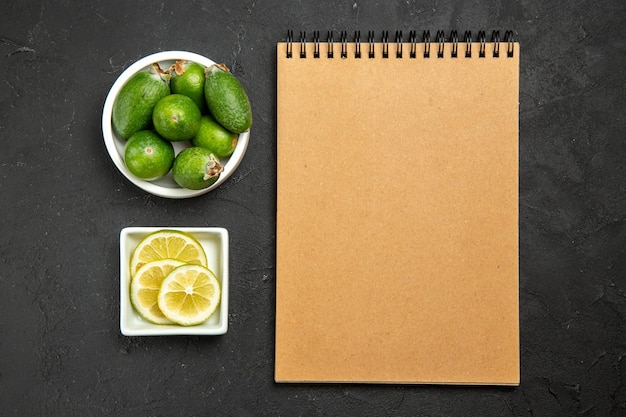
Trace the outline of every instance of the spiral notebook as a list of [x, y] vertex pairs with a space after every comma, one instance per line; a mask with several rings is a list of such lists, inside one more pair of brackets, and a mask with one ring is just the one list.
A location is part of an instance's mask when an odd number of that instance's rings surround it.
[[398, 31], [391, 39], [388, 33], [346, 33], [292, 37], [277, 44], [277, 240], [275, 381], [288, 382], [519, 385], [518, 240], [518, 117], [519, 45], [507, 31], [501, 39], [498, 32], [459, 35], [439, 32], [432, 39], [427, 31], [418, 35], [413, 31], [405, 37]]

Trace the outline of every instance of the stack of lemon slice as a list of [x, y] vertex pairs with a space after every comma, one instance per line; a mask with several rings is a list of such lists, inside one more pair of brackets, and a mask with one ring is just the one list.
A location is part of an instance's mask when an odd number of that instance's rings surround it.
[[131, 255], [130, 270], [131, 277], [130, 296], [133, 306], [142, 317], [156, 324], [176, 324], [187, 326], [201, 324], [211, 317], [219, 305], [221, 296], [220, 283], [216, 276], [207, 266], [207, 257], [201, 244], [190, 234], [173, 230], [162, 230], [152, 233], [141, 240]]

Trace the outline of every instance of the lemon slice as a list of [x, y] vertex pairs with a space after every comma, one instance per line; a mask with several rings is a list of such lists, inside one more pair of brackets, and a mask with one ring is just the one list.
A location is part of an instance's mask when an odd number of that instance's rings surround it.
[[172, 230], [161, 230], [152, 233], [145, 237], [137, 246], [131, 255], [130, 268], [131, 277], [134, 276], [141, 266], [149, 262], [165, 259], [175, 259], [190, 264], [195, 264], [207, 266], [207, 260], [206, 255], [202, 246], [195, 238], [188, 234], [183, 232]]
[[158, 306], [166, 317], [177, 324], [188, 326], [199, 324], [207, 320], [216, 310], [220, 302], [221, 290], [218, 279], [212, 271], [205, 267], [197, 265], [183, 265], [173, 270], [163, 281], [158, 296]]
[[186, 264], [182, 262], [174, 259], [165, 259], [149, 262], [141, 266], [133, 278], [130, 285], [130, 296], [132, 305], [141, 316], [150, 321], [157, 324], [172, 324], [172, 321], [166, 318], [159, 308], [158, 303], [158, 295], [163, 281], [168, 274], [176, 268]]

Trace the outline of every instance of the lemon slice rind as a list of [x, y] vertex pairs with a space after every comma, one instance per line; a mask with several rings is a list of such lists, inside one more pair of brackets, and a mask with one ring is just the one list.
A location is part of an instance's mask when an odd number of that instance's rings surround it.
[[209, 269], [200, 265], [184, 265], [176, 268], [166, 276], [162, 283], [158, 296], [158, 306], [165, 316], [173, 322], [183, 326], [194, 326], [205, 322], [217, 311], [221, 298], [221, 289], [219, 281], [214, 273]]
[[141, 240], [132, 252], [129, 265], [131, 278], [135, 275], [141, 266], [149, 262], [164, 259], [175, 259], [188, 264], [197, 264], [207, 267], [207, 259], [206, 254], [200, 242], [188, 233], [174, 230], [159, 230], [148, 235]]
[[163, 281], [168, 274], [176, 268], [186, 264], [182, 262], [174, 259], [164, 259], [150, 262], [149, 262], [140, 267], [135, 276], [131, 279], [130, 288], [130, 300], [132, 305], [139, 315], [145, 319], [155, 324], [175, 324], [163, 314], [158, 305], [158, 295]]

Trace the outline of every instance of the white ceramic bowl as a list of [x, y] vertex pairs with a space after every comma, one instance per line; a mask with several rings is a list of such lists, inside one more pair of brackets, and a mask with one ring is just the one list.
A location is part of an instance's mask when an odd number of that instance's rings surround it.
[[[153, 336], [176, 335], [219, 335], [227, 332], [228, 324], [229, 276], [229, 237], [226, 229], [213, 227], [129, 227], [121, 230], [120, 235], [120, 332], [126, 336]], [[152, 323], [140, 316], [133, 307], [130, 300], [130, 273], [129, 268], [132, 252], [139, 242], [148, 234], [163, 229], [177, 230], [189, 233], [201, 243], [206, 253], [208, 266], [217, 276], [221, 285], [221, 300], [217, 311], [205, 322], [196, 326], [161, 325]]]
[[[194, 53], [183, 51], [164, 51], [144, 57], [128, 67], [116, 80], [110, 90], [105, 101], [102, 117], [102, 130], [107, 151], [116, 167], [127, 179], [140, 188], [152, 194], [162, 197], [179, 199], [193, 197], [204, 194], [218, 187], [229, 178], [241, 162], [247, 148], [250, 131], [239, 134], [237, 145], [232, 155], [226, 160], [221, 160], [224, 165], [224, 170], [217, 181], [209, 187], [199, 190], [192, 190], [181, 187], [173, 180], [171, 172], [161, 179], [154, 181], [145, 181], [133, 175], [126, 167], [124, 161], [124, 149], [126, 141], [117, 136], [112, 126], [111, 119], [113, 104], [120, 90], [124, 85], [135, 73], [148, 69], [152, 63], [158, 62], [162, 69], [166, 70], [177, 60], [187, 60], [199, 63], [207, 67], [216, 63], [210, 59]], [[175, 152], [179, 153], [184, 148], [191, 145], [187, 142], [173, 142]]]

